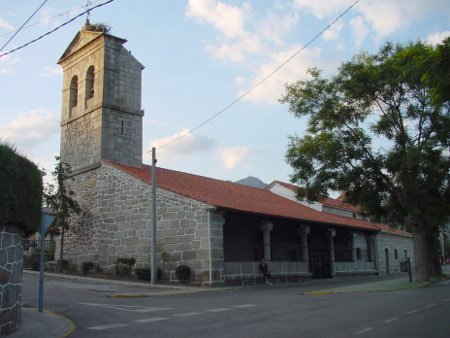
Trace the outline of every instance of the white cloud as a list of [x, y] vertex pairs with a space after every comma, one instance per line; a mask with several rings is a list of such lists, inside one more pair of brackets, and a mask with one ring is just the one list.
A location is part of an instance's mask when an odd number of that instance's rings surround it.
[[10, 142], [16, 145], [20, 148], [31, 148], [37, 146], [46, 141], [59, 132], [59, 118], [48, 110], [46, 109], [36, 109], [21, 114], [5, 125], [0, 125], [0, 137], [7, 139]]
[[349, 6], [354, 1], [348, 0], [345, 1], [341, 0], [313, 0], [315, 1], [307, 0], [294, 0], [293, 4], [298, 8], [305, 9], [309, 10], [312, 14], [320, 19], [331, 16], [335, 16], [338, 12]]
[[284, 44], [284, 36], [291, 31], [294, 26], [298, 24], [298, 13], [289, 13], [285, 15], [278, 15], [270, 11], [265, 19], [260, 23], [258, 31], [261, 34], [270, 41], [278, 45]]
[[352, 29], [352, 33], [356, 47], [359, 47], [367, 36], [369, 32], [369, 29], [363, 17], [361, 16], [355, 16], [357, 17], [353, 17], [350, 21], [350, 25]]
[[192, 17], [202, 22], [206, 22], [211, 24], [225, 36], [229, 38], [240, 36], [245, 34], [244, 25], [246, 14], [249, 10], [249, 5], [245, 4], [241, 7], [237, 7], [226, 4], [220, 1], [210, 0], [190, 0], [187, 9], [186, 14], [188, 17]]
[[450, 36], [450, 31], [444, 31], [442, 32], [435, 32], [429, 35], [428, 36], [426, 40], [429, 44], [434, 44], [432, 45], [439, 44], [446, 38]]
[[[260, 85], [244, 98], [244, 100], [256, 102], [262, 102], [276, 104], [284, 92], [285, 84], [306, 78], [307, 74], [307, 69], [317, 65], [317, 60], [320, 56], [320, 49], [304, 49], [301, 53], [294, 58], [267, 80]], [[280, 65], [302, 47], [299, 45], [292, 45], [290, 48], [282, 52], [271, 54], [270, 61], [260, 66], [256, 74], [251, 83], [255, 85], [270, 74]], [[239, 92], [239, 96], [243, 94], [245, 90], [243, 89]]]
[[221, 158], [226, 169], [232, 169], [234, 168], [240, 163], [249, 155], [250, 151], [251, 150], [247, 147], [232, 147], [228, 148], [224, 148], [219, 150], [220, 159]]
[[0, 17], [0, 29], [4, 29], [5, 30], [10, 31], [14, 30], [14, 27], [5, 20], [4, 19]]
[[59, 76], [63, 74], [63, 72], [60, 66], [54, 66], [52, 67], [44, 67], [41, 71], [40, 75], [44, 77], [49, 77], [51, 78]]
[[216, 145], [216, 140], [207, 137], [199, 134], [190, 134], [190, 129], [183, 129], [183, 130], [173, 135], [163, 138], [151, 141], [145, 155], [145, 159], [149, 159], [151, 156], [150, 152], [152, 147], [155, 147], [159, 157], [163, 158], [166, 162], [177, 157], [182, 156], [189, 155], [196, 152], [203, 152], [209, 150]]
[[0, 76], [5, 75], [9, 75], [14, 74], [14, 71], [10, 69], [6, 68], [0, 68]]
[[336, 23], [323, 33], [322, 38], [327, 41], [332, 40], [337, 40], [339, 37], [340, 33], [344, 26], [344, 23], [342, 19], [339, 19]]

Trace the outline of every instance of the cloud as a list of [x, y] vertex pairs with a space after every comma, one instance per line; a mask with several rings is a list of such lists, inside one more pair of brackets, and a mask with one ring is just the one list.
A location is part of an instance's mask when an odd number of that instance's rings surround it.
[[6, 68], [0, 68], [0, 76], [5, 75], [9, 75], [14, 74], [14, 71], [10, 69]]
[[250, 149], [247, 147], [231, 147], [229, 148], [224, 148], [219, 150], [219, 155], [222, 160], [224, 165], [226, 169], [232, 169], [234, 168], [246, 158], [250, 153]]
[[5, 125], [0, 125], [0, 137], [4, 138], [21, 148], [31, 148], [39, 145], [43, 143], [59, 132], [59, 118], [48, 110], [46, 109], [36, 109], [21, 114]]
[[[321, 54], [320, 49], [304, 49], [300, 54], [295, 57], [288, 63], [267, 80], [257, 87], [243, 99], [247, 101], [277, 104], [284, 91], [285, 84], [306, 78], [307, 73], [307, 69], [317, 64], [317, 60]], [[253, 87], [265, 78], [302, 47], [299, 45], [292, 45], [286, 50], [282, 52], [272, 54], [268, 62], [260, 66], [251, 82]], [[241, 95], [246, 91], [242, 88], [237, 95]]]
[[369, 29], [367, 26], [366, 22], [362, 16], [355, 16], [357, 17], [353, 17], [350, 21], [350, 25], [352, 29], [352, 33], [356, 47], [360, 47], [362, 43], [368, 34], [369, 33]]
[[344, 23], [342, 19], [339, 19], [336, 23], [323, 33], [322, 38], [327, 41], [332, 40], [337, 40], [339, 37], [340, 33], [344, 26]]
[[49, 77], [51, 78], [58, 77], [63, 74], [63, 72], [60, 66], [54, 66], [52, 67], [44, 67], [41, 71], [40, 75], [44, 77]]
[[5, 20], [4, 19], [0, 17], [0, 29], [4, 29], [5, 30], [10, 31], [14, 30], [14, 27]]
[[315, 16], [320, 19], [336, 15], [340, 11], [349, 6], [354, 1], [346, 0], [348, 1], [336, 0], [313, 0], [315, 1], [307, 0], [294, 0], [293, 5], [300, 9], [306, 9], [312, 13]]
[[450, 31], [445, 31], [441, 32], [436, 32], [429, 34], [426, 40], [429, 44], [434, 44], [432, 45], [439, 44], [446, 38], [450, 36]]
[[267, 39], [277, 45], [284, 45], [284, 36], [291, 31], [294, 26], [298, 24], [298, 13], [293, 12], [285, 15], [278, 15], [273, 12], [269, 12], [267, 16], [259, 25], [258, 32], [264, 36]]
[[149, 158], [152, 147], [155, 147], [159, 156], [163, 158], [167, 161], [175, 158], [181, 156], [189, 155], [193, 153], [208, 151], [216, 145], [216, 140], [207, 137], [199, 134], [189, 134], [190, 130], [188, 129], [183, 129], [183, 130], [173, 135], [163, 138], [151, 141], [145, 155], [145, 158]]

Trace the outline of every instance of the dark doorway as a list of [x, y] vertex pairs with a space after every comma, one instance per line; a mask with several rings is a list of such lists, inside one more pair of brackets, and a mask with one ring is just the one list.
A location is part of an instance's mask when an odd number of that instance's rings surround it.
[[385, 251], [386, 268], [386, 274], [390, 274], [390, 270], [389, 253], [389, 249], [386, 248]]
[[321, 231], [313, 231], [309, 234], [308, 239], [309, 266], [309, 270], [312, 274], [312, 278], [331, 278], [331, 268], [330, 255], [329, 238], [325, 229]]

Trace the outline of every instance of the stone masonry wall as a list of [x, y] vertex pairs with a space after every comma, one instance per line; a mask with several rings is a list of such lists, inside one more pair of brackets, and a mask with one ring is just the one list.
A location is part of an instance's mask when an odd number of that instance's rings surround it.
[[[405, 255], [411, 258], [412, 271], [414, 271], [414, 249], [412, 237], [403, 236], [382, 232], [376, 235], [377, 263], [378, 270], [380, 274], [387, 274], [386, 266], [387, 261], [386, 256], [386, 249], [388, 249], [389, 271], [391, 274], [400, 272], [400, 262], [405, 261]], [[397, 258], [395, 258], [395, 250], [397, 250]]]
[[[84, 261], [92, 261], [104, 267], [112, 267], [118, 257], [133, 257], [137, 259], [136, 267], [150, 267], [151, 206], [151, 186], [125, 173], [106, 163], [102, 163], [100, 168], [75, 176], [72, 187], [83, 209], [88, 210], [90, 214], [88, 221], [77, 218], [73, 219], [72, 231], [67, 232], [65, 244], [65, 258], [70, 259], [73, 263], [80, 264]], [[166, 270], [166, 274], [174, 278], [174, 270], [178, 265], [187, 264], [193, 271], [193, 280], [202, 283], [209, 281], [209, 251], [211, 246], [211, 261], [215, 280], [219, 279], [223, 269], [223, 237], [222, 232], [223, 218], [212, 211], [210, 206], [165, 190], [157, 188], [157, 209], [158, 221], [157, 236], [158, 266]], [[167, 257], [165, 264], [160, 260], [161, 252], [167, 252]], [[57, 247], [56, 257], [60, 251]]]
[[0, 335], [2, 336], [14, 332], [21, 324], [21, 309], [22, 287], [22, 272], [23, 260], [22, 256], [23, 252], [22, 237], [3, 225], [0, 229], [0, 300], [1, 304], [0, 311]]

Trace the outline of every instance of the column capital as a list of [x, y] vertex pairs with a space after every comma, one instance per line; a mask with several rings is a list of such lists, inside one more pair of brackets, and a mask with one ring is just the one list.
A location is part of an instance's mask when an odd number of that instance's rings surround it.
[[310, 227], [308, 226], [300, 226], [300, 228], [298, 230], [299, 233], [303, 235], [308, 235], [310, 232]]
[[269, 231], [269, 232], [273, 230], [273, 223], [271, 222], [264, 222], [264, 223], [260, 225], [260, 230], [265, 231]]
[[330, 236], [335, 237], [336, 235], [336, 230], [333, 228], [329, 228], [327, 229], [330, 235]]

